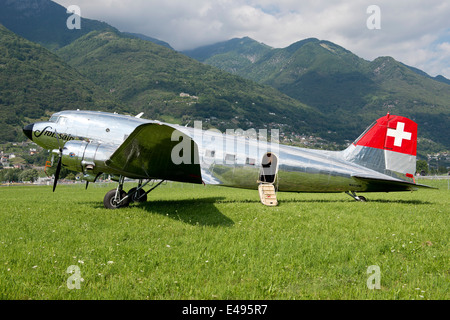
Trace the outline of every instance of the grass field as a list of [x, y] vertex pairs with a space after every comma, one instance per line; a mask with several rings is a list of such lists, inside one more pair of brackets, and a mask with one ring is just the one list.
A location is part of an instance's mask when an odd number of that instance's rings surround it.
[[[447, 181], [420, 181], [441, 188], [410, 193], [387, 193], [365, 194], [370, 202], [360, 204], [344, 194], [304, 194], [278, 193], [279, 207], [265, 207], [260, 204], [257, 191], [205, 186], [174, 184], [163, 185], [149, 194], [149, 202], [118, 210], [103, 209], [103, 195], [115, 185], [91, 185], [86, 192], [83, 185], [60, 185], [54, 195], [49, 187], [23, 186], [0, 188], [0, 299], [153, 299], [246, 299], [450, 299], [450, 194]], [[381, 289], [368, 288], [369, 266], [379, 266]], [[68, 280], [83, 278], [69, 284], [79, 284], [79, 289], [69, 289]], [[74, 266], [78, 268], [73, 274], [66, 271]]]

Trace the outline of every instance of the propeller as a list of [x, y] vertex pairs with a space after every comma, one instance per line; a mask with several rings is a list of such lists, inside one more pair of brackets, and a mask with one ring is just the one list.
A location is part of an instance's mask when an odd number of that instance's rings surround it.
[[56, 170], [55, 175], [55, 177], [53, 187], [53, 191], [54, 193], [57, 185], [57, 182], [59, 178], [60, 173], [62, 164], [62, 149], [60, 149], [60, 154]]
[[56, 137], [58, 142], [59, 149], [58, 150], [59, 158], [55, 174], [55, 177], [53, 187], [53, 192], [55, 192], [55, 191], [59, 177], [62, 165], [62, 161], [63, 149], [60, 144], [59, 136], [55, 128]]

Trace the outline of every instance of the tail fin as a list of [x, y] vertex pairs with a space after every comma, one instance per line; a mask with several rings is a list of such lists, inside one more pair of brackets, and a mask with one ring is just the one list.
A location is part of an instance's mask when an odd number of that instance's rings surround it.
[[400, 179], [409, 181], [414, 179], [416, 168], [417, 130], [417, 123], [407, 118], [398, 116], [388, 114], [375, 122], [348, 148], [344, 152], [344, 156], [346, 160], [388, 175], [394, 176]]

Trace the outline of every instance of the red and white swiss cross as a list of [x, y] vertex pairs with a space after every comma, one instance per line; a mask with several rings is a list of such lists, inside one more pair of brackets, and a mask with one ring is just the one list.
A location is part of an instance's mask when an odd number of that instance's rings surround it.
[[395, 152], [399, 152], [405, 154], [416, 155], [417, 142], [417, 124], [413, 121], [407, 118], [402, 117], [398, 116], [391, 116], [387, 124], [387, 128], [385, 144], [384, 148], [387, 150], [391, 150]]
[[379, 149], [388, 150], [405, 154], [416, 156], [417, 142], [417, 123], [409, 119], [404, 117], [387, 114], [387, 115], [377, 120], [376, 124], [367, 131], [355, 144], [356, 145], [364, 146]]

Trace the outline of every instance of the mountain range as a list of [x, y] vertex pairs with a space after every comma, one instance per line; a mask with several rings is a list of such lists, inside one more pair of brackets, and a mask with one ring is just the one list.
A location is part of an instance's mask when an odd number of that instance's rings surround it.
[[[196, 120], [208, 120], [208, 124], [223, 130], [227, 128], [240, 128], [254, 126], [260, 128], [268, 124], [282, 124], [309, 132], [326, 117], [317, 114], [315, 110], [283, 94], [269, 86], [261, 85], [254, 82], [201, 63], [166, 47], [160, 46], [148, 41], [124, 37], [119, 33], [108, 30], [92, 32], [57, 51], [58, 55], [74, 68], [97, 85], [107, 89], [112, 97], [124, 103], [130, 112], [144, 112], [147, 117], [192, 124]], [[300, 113], [299, 117], [290, 117], [294, 113]]]
[[115, 110], [119, 108], [120, 104], [114, 101], [99, 87], [83, 76], [76, 70], [68, 65], [58, 56], [37, 44], [22, 38], [0, 25], [0, 129], [0, 142], [23, 140], [21, 130], [22, 125], [29, 121], [35, 121], [47, 117], [52, 113], [62, 109], [95, 108], [101, 108], [105, 110]]
[[441, 76], [433, 78], [422, 71], [405, 65], [390, 57], [380, 57], [372, 61], [366, 61], [347, 50], [331, 42], [310, 38], [295, 43], [285, 48], [275, 49], [246, 37], [241, 39], [234, 39], [188, 51], [184, 53], [206, 64], [214, 66], [259, 83], [269, 85], [291, 97], [317, 109], [322, 113], [343, 126], [337, 130], [341, 133], [347, 132], [345, 127], [359, 122], [366, 123], [370, 120], [388, 112], [400, 114], [409, 117], [418, 122], [422, 137], [440, 142], [448, 148], [450, 144], [450, 134], [442, 136], [442, 132], [448, 132], [450, 105], [450, 87], [447, 79]]
[[203, 120], [206, 127], [227, 128], [276, 128], [293, 136], [312, 135], [342, 146], [357, 137], [372, 121], [388, 112], [410, 117], [419, 124], [419, 153], [423, 158], [427, 153], [450, 149], [448, 126], [450, 118], [450, 86], [444, 77], [431, 77], [422, 71], [405, 65], [390, 57], [381, 57], [369, 62], [333, 43], [312, 38], [303, 40], [281, 49], [272, 48], [247, 37], [227, 41], [185, 52], [177, 52], [166, 42], [139, 34], [123, 33], [103, 22], [83, 18], [81, 30], [68, 30], [65, 26], [68, 15], [65, 8], [49, 0], [0, 1], [0, 34], [0, 51], [7, 53], [0, 57], [0, 125], [8, 130], [1, 130], [0, 141], [10, 140], [23, 123], [62, 109], [79, 108], [134, 113], [145, 112], [145, 117], [189, 125], [195, 120]]
[[76, 29], [70, 30], [66, 27], [66, 22], [69, 16], [66, 8], [52, 1], [46, 0], [0, 0], [0, 23], [17, 34], [29, 40], [42, 45], [52, 50], [62, 47], [72, 42], [76, 39], [94, 30], [105, 29], [114, 29], [113, 27], [104, 22], [81, 18], [81, 29]]

